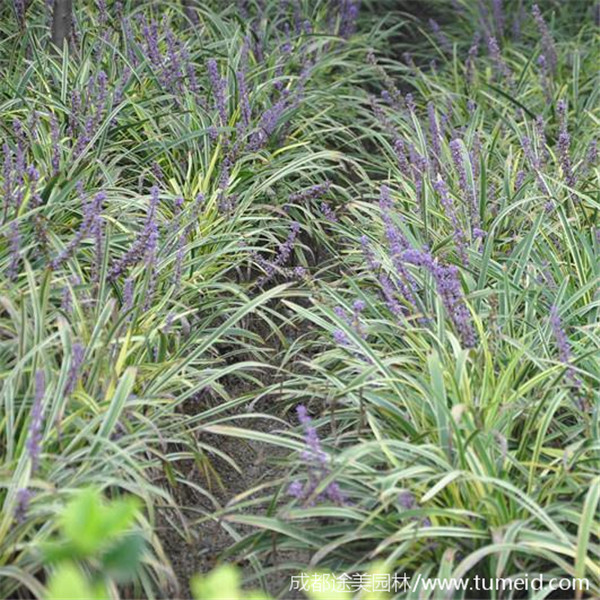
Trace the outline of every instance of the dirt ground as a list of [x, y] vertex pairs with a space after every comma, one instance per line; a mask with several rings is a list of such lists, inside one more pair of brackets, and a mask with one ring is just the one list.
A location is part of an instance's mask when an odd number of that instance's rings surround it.
[[[187, 530], [194, 541], [188, 544], [168, 519], [181, 520], [172, 509], [164, 509], [158, 516], [157, 531], [180, 586], [178, 590], [171, 590], [181, 598], [190, 598], [189, 580], [193, 575], [209, 571], [221, 562], [221, 556], [235, 541], [225, 526], [234, 527], [237, 533], [242, 535], [252, 531], [249, 527], [237, 524], [225, 523], [217, 518], [209, 518], [199, 523], [193, 523], [201, 518], [200, 512], [210, 515], [221, 510], [254, 514], [263, 514], [267, 503], [249, 508], [236, 508], [236, 496], [269, 481], [281, 480], [286, 474], [282, 463], [286, 454], [284, 449], [251, 440], [202, 433], [202, 441], [217, 448], [231, 458], [239, 468], [239, 472], [228, 462], [217, 456], [210, 457], [210, 464], [220, 480], [220, 486], [216, 477], [207, 478], [191, 460], [184, 474], [189, 481], [210, 491], [218, 505], [191, 486], [181, 484], [172, 492], [187, 523]], [[278, 570], [266, 576], [266, 587], [271, 595], [289, 600], [303, 597], [289, 591], [291, 572]], [[275, 433], [286, 427], [280, 421], [266, 419], [244, 419], [228, 421], [228, 425], [271, 433]], [[307, 565], [311, 557], [306, 553], [282, 552], [277, 550], [268, 557], [269, 564], [263, 566], [274, 567], [282, 562], [292, 562]], [[244, 586], [254, 590], [260, 587], [249, 560], [242, 556], [226, 557], [222, 562], [233, 562], [243, 570], [244, 578], [252, 581]], [[194, 408], [187, 407], [186, 412]]]

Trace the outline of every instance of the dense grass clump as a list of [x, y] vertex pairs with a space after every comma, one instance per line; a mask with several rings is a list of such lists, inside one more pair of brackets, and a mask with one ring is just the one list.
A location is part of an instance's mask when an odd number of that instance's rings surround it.
[[[0, 320], [0, 595], [43, 595], [53, 567], [41, 551], [59, 529], [64, 506], [77, 490], [93, 488], [114, 499], [123, 494], [139, 497], [137, 525], [145, 544], [140, 567], [121, 591], [138, 598], [185, 592], [188, 582], [173, 570], [157, 529], [159, 516], [181, 539], [202, 545], [202, 523], [218, 521], [233, 539], [228, 555], [253, 567], [253, 577], [278, 594], [269, 576], [317, 568], [338, 572], [366, 572], [378, 563], [391, 572], [434, 578], [543, 576], [587, 578], [590, 597], [600, 594], [600, 440], [600, 247], [598, 34], [587, 2], [428, 2], [419, 7], [345, 1], [204, 3], [89, 2], [75, 8], [73, 30], [63, 50], [49, 48], [49, 4], [36, 0], [0, 7], [7, 34], [0, 42], [1, 169]], [[223, 507], [213, 490], [220, 466], [234, 463], [220, 445], [226, 435], [275, 448], [278, 466]], [[208, 500], [215, 510], [184, 505], [182, 489]], [[298, 425], [264, 432], [256, 419]]]

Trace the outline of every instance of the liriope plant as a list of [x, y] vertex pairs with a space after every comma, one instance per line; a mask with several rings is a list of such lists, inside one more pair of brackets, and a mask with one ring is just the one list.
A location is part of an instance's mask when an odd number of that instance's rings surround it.
[[[4, 596], [24, 587], [39, 597], [43, 570], [38, 547], [54, 533], [58, 496], [91, 484], [109, 493], [127, 491], [144, 500], [149, 547], [134, 590], [151, 598], [158, 589], [174, 589], [173, 575], [153, 528], [157, 509], [176, 509], [170, 525], [185, 533], [188, 527], [171, 494], [175, 485], [189, 485], [180, 465], [224, 453], [201, 438], [207, 427], [247, 400], [230, 396], [227, 377], [258, 386], [281, 319], [272, 303], [287, 294], [285, 281], [304, 277], [307, 224], [320, 209], [303, 202], [308, 187], [324, 183], [341, 159], [339, 153], [325, 147], [310, 148], [318, 116], [303, 108], [317, 102], [312, 82], [336, 67], [334, 59], [321, 66], [318, 59], [336, 50], [338, 27], [351, 27], [350, 16], [330, 11], [326, 3], [305, 13], [307, 24], [290, 36], [283, 15], [278, 26], [265, 32], [259, 48], [235, 13], [212, 6], [199, 9], [197, 28], [186, 30], [180, 5], [76, 7], [72, 39], [63, 54], [47, 52], [47, 14], [41, 1], [29, 4], [26, 31], [8, 15], [13, 31], [0, 48], [0, 59], [6, 78], [0, 91], [3, 136], [1, 181], [3, 192], [0, 259], [2, 306], [2, 450], [0, 564]], [[186, 402], [207, 395], [208, 408], [190, 415]]]
[[[302, 402], [315, 417], [297, 463], [297, 475], [272, 482], [286, 507], [274, 507], [265, 519], [231, 515], [233, 521], [252, 522], [262, 529], [236, 546], [250, 554], [272, 551], [274, 534], [281, 550], [305, 548], [312, 556], [311, 562], [340, 571], [366, 570], [371, 561], [383, 558], [392, 570], [430, 577], [512, 577], [530, 573], [588, 579], [592, 595], [600, 584], [598, 568], [598, 294], [599, 270], [596, 130], [598, 89], [593, 56], [579, 43], [596, 35], [583, 23], [573, 42], [565, 12], [552, 16], [530, 7], [521, 37], [490, 35], [477, 51], [455, 44], [452, 25], [444, 32], [451, 47], [434, 65], [421, 64], [416, 53], [403, 64], [369, 57], [380, 74], [381, 94], [360, 100], [357, 149], [367, 172], [381, 180], [362, 182], [363, 195], [351, 199], [337, 221], [327, 225], [331, 241], [340, 250], [337, 278], [323, 279], [305, 293], [305, 302], [286, 302], [299, 321], [309, 320], [330, 339], [308, 335], [293, 347], [297, 364], [285, 357], [289, 373], [283, 398], [292, 406]], [[315, 429], [322, 432], [321, 451], [315, 445]], [[285, 561], [276, 568], [295, 570], [298, 566]], [[330, 493], [335, 482], [342, 496]]]

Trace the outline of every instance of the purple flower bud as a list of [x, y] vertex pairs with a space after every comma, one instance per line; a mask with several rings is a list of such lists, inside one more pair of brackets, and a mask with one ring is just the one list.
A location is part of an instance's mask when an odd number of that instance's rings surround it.
[[200, 92], [200, 88], [197, 77], [196, 72], [196, 67], [192, 62], [188, 52], [187, 48], [183, 47], [181, 52], [182, 54], [182, 60], [185, 65], [185, 69], [187, 80], [188, 87], [190, 91], [193, 95], [198, 96]]
[[[365, 309], [366, 305], [364, 301], [360, 300], [356, 300], [353, 304], [353, 313], [350, 317], [341, 305], [334, 308], [334, 312], [338, 318], [345, 322], [347, 326], [353, 330], [361, 338], [366, 339], [367, 335], [360, 319], [360, 313]], [[350, 340], [346, 334], [340, 329], [334, 329], [333, 336], [336, 343], [341, 346], [348, 346], [352, 345]]]
[[353, 306], [354, 310], [358, 313], [362, 312], [366, 307], [366, 305], [364, 301], [360, 300], [355, 300], [353, 304]]
[[337, 482], [329, 483], [324, 492], [324, 496], [332, 502], [337, 505], [343, 505], [348, 503], [347, 499]]
[[99, 15], [99, 21], [101, 25], [105, 25], [108, 21], [109, 17], [106, 4], [106, 0], [98, 0], [96, 2]]
[[433, 258], [429, 252], [415, 249], [413, 248], [409, 248], [402, 253], [402, 257], [405, 262], [421, 267], [426, 267], [429, 269], [431, 269], [433, 265]]
[[409, 491], [404, 491], [398, 495], [398, 502], [401, 507], [406, 510], [411, 510], [417, 507], [415, 496]]
[[412, 174], [412, 177], [415, 183], [417, 194], [419, 197], [422, 192], [424, 179], [429, 169], [428, 161], [426, 157], [419, 153], [413, 144], [410, 144], [409, 149], [410, 162]]
[[406, 156], [405, 145], [403, 141], [398, 137], [394, 140], [394, 148], [395, 152], [398, 162], [398, 166], [403, 176], [407, 178], [411, 178], [411, 167]]
[[308, 272], [304, 267], [300, 266], [295, 266], [292, 272], [293, 276], [297, 279], [301, 279], [307, 276]]
[[402, 254], [410, 245], [403, 233], [394, 225], [391, 215], [392, 203], [389, 190], [384, 184], [381, 188], [380, 206], [384, 223], [388, 246], [398, 278], [397, 285], [401, 294], [409, 304], [416, 308], [416, 300], [414, 292], [415, 284], [414, 279], [408, 271], [403, 263]]
[[303, 497], [304, 485], [299, 481], [293, 481], [288, 488], [288, 495], [292, 496], [298, 499], [302, 499]]
[[72, 142], [74, 142], [76, 137], [77, 131], [79, 127], [79, 123], [80, 115], [82, 108], [82, 103], [81, 96], [78, 90], [73, 90], [71, 94], [71, 111], [69, 118], [68, 135]]
[[20, 27], [23, 28], [25, 24], [25, 0], [14, 0], [14, 6], [18, 22]]

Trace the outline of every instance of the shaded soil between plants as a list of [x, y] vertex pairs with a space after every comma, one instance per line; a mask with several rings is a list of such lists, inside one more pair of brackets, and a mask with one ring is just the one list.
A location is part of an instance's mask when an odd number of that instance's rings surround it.
[[[222, 519], [224, 513], [265, 515], [267, 501], [248, 507], [238, 507], [238, 496], [266, 482], [285, 479], [286, 473], [284, 463], [287, 453], [285, 449], [249, 439], [202, 433], [202, 442], [216, 448], [235, 462], [235, 466], [217, 455], [206, 456], [210, 464], [208, 471], [202, 470], [190, 460], [182, 470], [191, 485], [178, 485], [173, 494], [181, 512], [178, 516], [172, 508], [159, 511], [156, 532], [170, 561], [178, 583], [178, 589], [170, 590], [179, 598], [191, 598], [189, 583], [193, 575], [206, 573], [222, 562], [232, 562], [241, 568], [245, 579], [249, 579], [253, 583], [243, 586], [253, 590], [260, 587], [250, 561], [238, 556], [222, 558], [223, 553], [235, 543], [236, 539], [228, 529], [234, 529], [238, 537], [253, 531], [250, 527]], [[287, 599], [302, 598], [289, 591], [291, 571], [277, 570], [264, 578], [269, 594]], [[228, 420], [226, 425], [274, 434], [280, 432], [287, 427], [279, 420], [266, 418]], [[282, 561], [308, 565], [311, 556], [306, 552], [276, 551], [268, 557], [269, 564], [263, 564], [265, 568], [274, 567]], [[174, 523], [180, 528], [185, 527], [189, 540], [184, 539]], [[248, 497], [244, 496], [244, 500], [268, 494], [264, 491]], [[200, 492], [198, 488], [202, 488], [209, 492], [210, 497]], [[186, 408], [186, 412], [194, 410], [191, 406]]]

